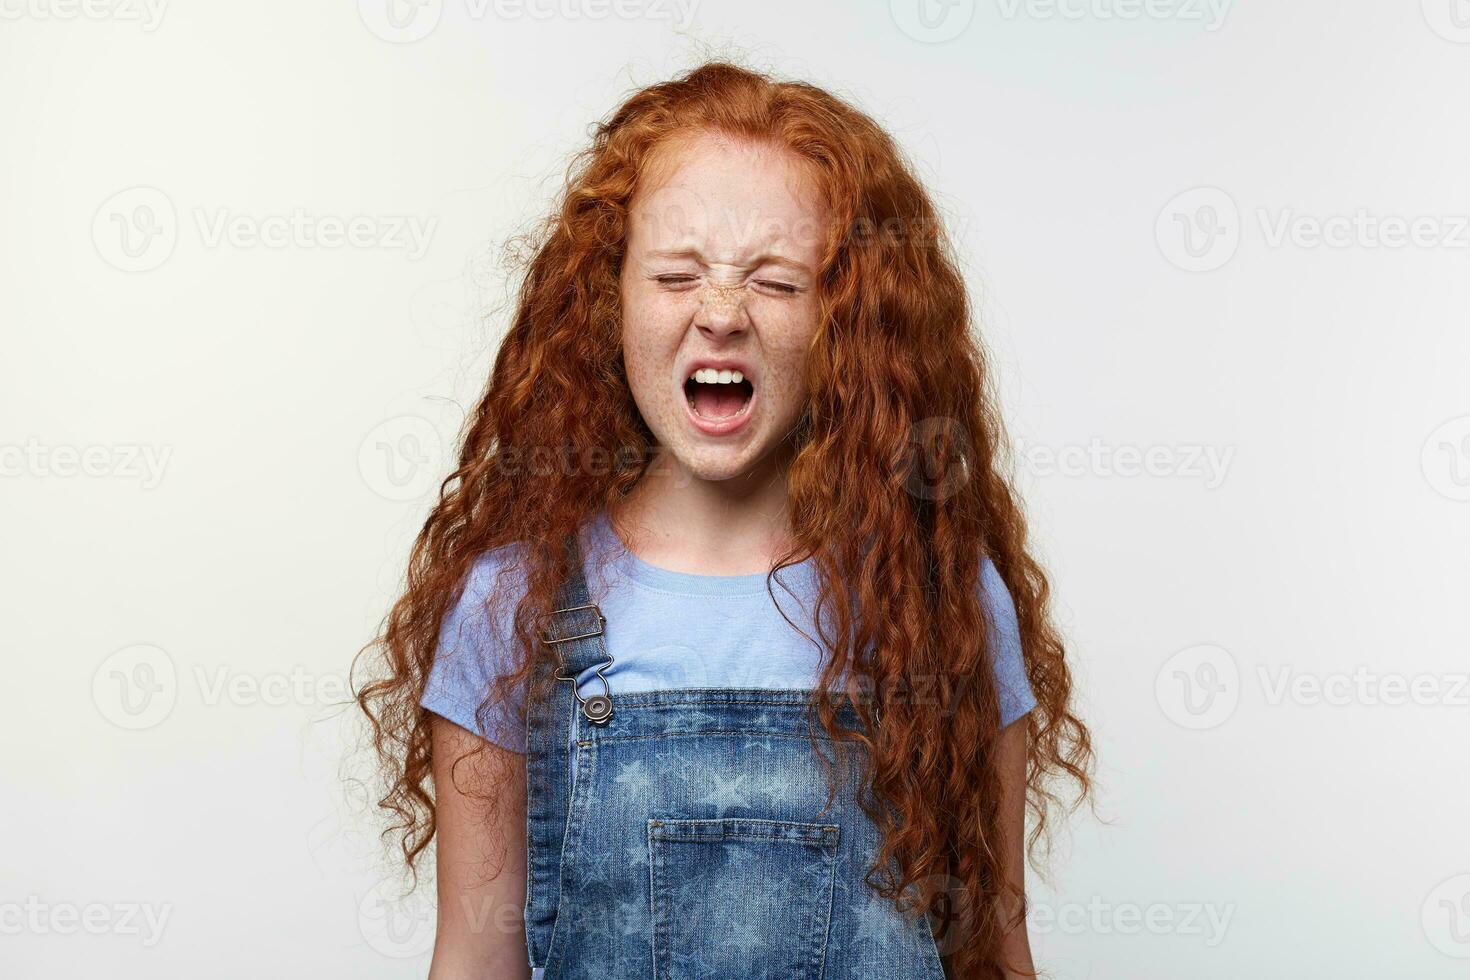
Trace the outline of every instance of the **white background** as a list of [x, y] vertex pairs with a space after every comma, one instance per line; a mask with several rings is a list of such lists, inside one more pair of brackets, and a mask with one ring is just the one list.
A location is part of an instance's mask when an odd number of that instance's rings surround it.
[[[460, 420], [484, 380], [509, 297], [498, 247], [541, 215], [588, 126], [632, 91], [718, 53], [830, 87], [878, 117], [913, 157], [956, 234], [996, 358], [1038, 545], [1050, 568], [1101, 757], [1099, 809], [1060, 840], [1052, 879], [1032, 881], [1036, 959], [1057, 978], [1459, 977], [1470, 967], [1470, 688], [1465, 687], [1470, 503], [1470, 125], [1470, 5], [1458, 0], [1206, 4], [1201, 0], [960, 0], [952, 5], [738, 2], [601, 7], [429, 0], [390, 25], [385, 2], [249, 3], [0, 0], [0, 325], [0, 626], [4, 660], [0, 970], [8, 977], [411, 977], [425, 974], [433, 923], [425, 895], [398, 904], [351, 746], [357, 715], [339, 708], [348, 660], [379, 624]], [[270, 241], [214, 235], [220, 224], [269, 231], [299, 211], [305, 232]], [[329, 223], [363, 218], [361, 243], [337, 244]]]

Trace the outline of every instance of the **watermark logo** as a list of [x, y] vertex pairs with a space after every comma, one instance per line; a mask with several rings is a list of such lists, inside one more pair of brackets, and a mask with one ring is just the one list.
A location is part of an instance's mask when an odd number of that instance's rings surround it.
[[94, 704], [105, 719], [121, 728], [132, 730], [143, 730], [157, 725], [166, 719], [173, 710], [178, 694], [178, 677], [172, 658], [163, 650], [150, 644], [137, 644], [116, 651], [104, 660], [93, 676], [92, 693]]
[[975, 0], [889, 0], [890, 17], [901, 32], [920, 43], [937, 44], [951, 40], [963, 33], [974, 19], [976, 8]]
[[[923, 913], [934, 936], [936, 947], [942, 956], [955, 952], [972, 931], [974, 916], [970, 889], [961, 880], [950, 875], [930, 875], [909, 886], [915, 898], [927, 890], [932, 897]], [[997, 899], [997, 907], [1003, 904]]]
[[380, 496], [393, 501], [408, 501], [422, 498], [436, 485], [440, 477], [444, 453], [443, 443], [437, 427], [427, 419], [416, 415], [402, 415], [380, 423], [365, 436], [359, 447], [358, 456], [359, 471], [366, 485]]
[[973, 455], [967, 431], [958, 420], [946, 417], [935, 417], [922, 420], [910, 428], [909, 437], [910, 449], [904, 474], [904, 485], [907, 492], [916, 498], [928, 500], [944, 500], [952, 496], [968, 483], [970, 476], [968, 461]]
[[167, 194], [157, 188], [139, 185], [120, 191], [105, 201], [95, 213], [92, 226], [92, 237], [95, 248], [104, 261], [124, 272], [139, 272], [151, 270], [163, 264], [172, 254], [178, 239], [178, 220], [173, 204]]
[[1470, 501], [1470, 414], [1448, 420], [1431, 432], [1423, 445], [1421, 453], [1421, 469], [1426, 480], [1436, 492], [1449, 499], [1457, 501]]
[[1241, 686], [1238, 666], [1233, 656], [1222, 647], [1211, 644], [1201, 644], [1176, 652], [1161, 667], [1156, 675], [1155, 690], [1157, 702], [1168, 719], [1185, 729], [1202, 730], [1218, 727], [1230, 718], [1239, 703]]
[[385, 879], [377, 884], [360, 903], [358, 917], [361, 934], [371, 948], [383, 955], [396, 958], [414, 957], [428, 953], [432, 947], [435, 934], [436, 908], [420, 888], [405, 895], [400, 893], [394, 879]]
[[1232, 197], [1218, 187], [1199, 187], [1182, 192], [1170, 200], [1158, 214], [1155, 229], [1156, 241], [1161, 252], [1170, 263], [1185, 271], [1204, 272], [1221, 268], [1233, 258], [1239, 246], [1241, 231], [1239, 211]]
[[1421, 7], [1424, 18], [1429, 27], [1438, 35], [1446, 40], [1461, 44], [1470, 43], [1470, 0], [1421, 0]]
[[383, 40], [392, 43], [411, 43], [426, 37], [437, 27], [442, 15], [442, 0], [358, 0], [359, 14], [364, 24], [371, 33]]
[[1450, 878], [1436, 886], [1425, 899], [1421, 908], [1421, 924], [1426, 937], [1436, 950], [1453, 958], [1470, 959], [1470, 874], [1461, 874]]

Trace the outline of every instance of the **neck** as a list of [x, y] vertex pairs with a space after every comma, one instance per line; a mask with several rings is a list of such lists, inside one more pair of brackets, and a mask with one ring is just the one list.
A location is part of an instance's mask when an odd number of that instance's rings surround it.
[[625, 547], [646, 562], [669, 570], [710, 575], [738, 575], [764, 573], [791, 544], [785, 463], [757, 466], [751, 472], [724, 480], [700, 480], [664, 454], [654, 460], [632, 491], [608, 516]]

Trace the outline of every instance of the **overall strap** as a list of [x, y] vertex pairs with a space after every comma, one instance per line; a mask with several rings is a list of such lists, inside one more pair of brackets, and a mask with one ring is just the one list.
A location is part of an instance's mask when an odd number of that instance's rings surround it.
[[[571, 794], [570, 741], [574, 714], [580, 707], [587, 721], [604, 724], [612, 714], [610, 691], [601, 671], [613, 661], [607, 654], [603, 639], [604, 619], [599, 608], [590, 602], [579, 548], [574, 534], [565, 544], [572, 562], [570, 575], [558, 593], [557, 608], [540, 623], [542, 641], [557, 654], [536, 664], [537, 679], [554, 678], [548, 698], [531, 700], [527, 707], [527, 895], [524, 912], [530, 966], [546, 964], [560, 898], [561, 853]], [[575, 677], [594, 666], [603, 685], [601, 693], [584, 699], [576, 689]]]

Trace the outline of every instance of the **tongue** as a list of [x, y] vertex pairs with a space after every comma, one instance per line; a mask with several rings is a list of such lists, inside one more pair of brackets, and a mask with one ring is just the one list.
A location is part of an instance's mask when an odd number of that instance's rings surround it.
[[744, 403], [746, 394], [743, 386], [724, 384], [709, 384], [696, 382], [693, 387], [692, 397], [695, 411], [704, 417], [715, 418], [736, 414]]

